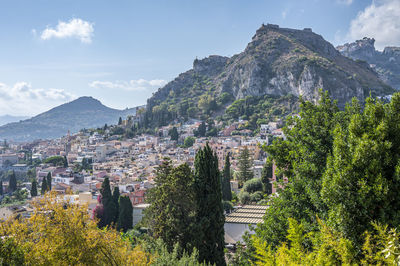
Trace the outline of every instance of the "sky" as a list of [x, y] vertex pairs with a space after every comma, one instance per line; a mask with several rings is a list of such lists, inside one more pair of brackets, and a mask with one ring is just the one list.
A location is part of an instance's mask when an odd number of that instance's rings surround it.
[[215, 54], [229, 56], [239, 53], [244, 49], [262, 23], [273, 23], [284, 27], [301, 29], [308, 27], [335, 45], [360, 39], [366, 36], [376, 38], [376, 48], [381, 50], [386, 46], [400, 46], [400, 0], [200, 0], [146, 0], [113, 1], [93, 0], [0, 0], [0, 114], [34, 116], [49, 109], [82, 96], [92, 96], [111, 108], [121, 109], [142, 105], [157, 89], [192, 67], [193, 60]]

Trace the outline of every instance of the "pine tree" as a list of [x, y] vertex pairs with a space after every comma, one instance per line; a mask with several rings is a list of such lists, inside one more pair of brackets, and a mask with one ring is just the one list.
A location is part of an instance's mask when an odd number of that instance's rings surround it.
[[230, 183], [231, 178], [230, 167], [230, 162], [229, 153], [226, 157], [223, 171], [222, 186], [222, 199], [225, 201], [231, 201], [232, 199], [232, 193]]
[[11, 192], [14, 192], [17, 188], [17, 183], [15, 173], [13, 170], [10, 174], [9, 183], [9, 188]]
[[203, 121], [199, 126], [197, 130], [194, 132], [195, 136], [200, 137], [204, 137], [206, 134], [207, 128], [205, 122]]
[[133, 228], [133, 209], [132, 204], [128, 196], [120, 196], [119, 199], [119, 203], [120, 209], [119, 207], [118, 224], [118, 228], [117, 226], [118, 231], [122, 230], [124, 232], [128, 231], [128, 230]]
[[0, 195], [3, 195], [4, 191], [3, 193], [3, 182], [4, 181], [0, 180]]
[[114, 203], [116, 207], [116, 214], [114, 218], [113, 222], [116, 223], [118, 222], [119, 208], [120, 207], [119, 204], [120, 193], [119, 188], [117, 185], [116, 187], [114, 187], [113, 195], [112, 196]]
[[37, 196], [37, 183], [36, 179], [33, 179], [32, 181], [31, 192], [31, 196], [33, 197]]
[[48, 190], [48, 188], [46, 178], [43, 178], [42, 182], [41, 191], [41, 195], [44, 195]]
[[47, 179], [46, 182], [47, 186], [47, 190], [50, 191], [52, 190], [52, 179], [51, 172], [48, 172], [46, 179]]
[[119, 117], [118, 125], [122, 125], [122, 119], [123, 118]]
[[195, 191], [196, 213], [196, 221], [199, 228], [197, 232], [198, 237], [197, 248], [199, 252], [199, 261], [219, 265], [225, 265], [224, 252], [224, 221], [221, 186], [220, 173], [218, 169], [218, 160], [216, 155], [207, 143], [205, 147], [197, 152], [195, 159]]
[[240, 154], [238, 166], [239, 166], [239, 182], [242, 184], [248, 180], [252, 179], [254, 175], [252, 169], [252, 165], [253, 163], [250, 157], [250, 154], [248, 149], [246, 145]]
[[101, 200], [104, 210], [103, 216], [100, 219], [99, 223], [99, 227], [110, 226], [111, 226], [115, 219], [116, 213], [116, 206], [112, 196], [111, 191], [109, 179], [107, 176], [102, 183], [101, 194]]

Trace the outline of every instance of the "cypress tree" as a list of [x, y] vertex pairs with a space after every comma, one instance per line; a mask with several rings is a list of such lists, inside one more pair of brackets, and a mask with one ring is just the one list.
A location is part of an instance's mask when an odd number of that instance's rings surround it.
[[119, 203], [120, 209], [119, 207], [118, 224], [118, 228], [117, 226], [118, 231], [122, 230], [124, 232], [128, 231], [128, 230], [133, 228], [133, 209], [132, 204], [128, 196], [120, 196], [119, 199]]
[[119, 117], [118, 125], [122, 125], [122, 119], [123, 118]]
[[41, 195], [44, 195], [48, 189], [46, 178], [43, 178], [42, 182], [41, 191]]
[[263, 167], [262, 171], [261, 180], [263, 184], [263, 189], [264, 193], [268, 194], [268, 195], [272, 193], [272, 185], [271, 181], [272, 175], [272, 162], [268, 161], [267, 161]]
[[0, 195], [3, 195], [4, 191], [3, 193], [3, 182], [4, 181], [0, 180]]
[[119, 208], [120, 207], [119, 204], [120, 193], [119, 188], [117, 185], [116, 187], [114, 187], [113, 195], [112, 196], [114, 203], [116, 207], [116, 214], [114, 218], [114, 221], [112, 222], [116, 223], [118, 222]]
[[63, 161], [64, 165], [64, 168], [68, 168], [68, 161], [66, 156], [64, 156], [64, 163]]
[[222, 199], [225, 201], [231, 201], [232, 199], [232, 193], [230, 183], [231, 178], [230, 167], [230, 161], [229, 154], [228, 154], [225, 159], [225, 163], [223, 171], [222, 188]]
[[102, 220], [98, 223], [105, 226], [110, 226], [114, 222], [116, 214], [116, 206], [114, 201], [112, 197], [109, 179], [107, 176], [102, 183], [101, 194], [101, 200], [103, 205], [104, 211], [104, 215], [99, 219]]
[[31, 192], [31, 196], [33, 197], [37, 196], [37, 183], [36, 179], [33, 179], [32, 182]]
[[9, 186], [10, 192], [12, 192], [16, 190], [17, 188], [17, 183], [15, 173], [13, 170], [10, 175], [9, 182]]
[[46, 182], [47, 186], [47, 190], [50, 191], [52, 190], [52, 179], [51, 174], [52, 173], [48, 172], [47, 176], [46, 180], [47, 178]]
[[196, 213], [196, 220], [198, 228], [198, 237], [197, 248], [199, 252], [199, 261], [219, 265], [225, 265], [224, 252], [224, 221], [221, 186], [220, 173], [218, 169], [218, 160], [216, 155], [211, 149], [207, 143], [205, 147], [197, 152], [195, 159], [195, 191]]
[[253, 163], [250, 157], [250, 154], [248, 149], [246, 145], [240, 154], [239, 159], [239, 164], [238, 162], [239, 168], [239, 182], [242, 184], [248, 180], [252, 179], [254, 175], [253, 171], [252, 170], [252, 165]]

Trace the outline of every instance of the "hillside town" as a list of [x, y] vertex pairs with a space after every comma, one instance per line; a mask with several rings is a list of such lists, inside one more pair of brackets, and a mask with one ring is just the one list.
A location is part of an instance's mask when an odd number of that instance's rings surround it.
[[[90, 214], [96, 208], [102, 184], [105, 178], [109, 177], [111, 188], [118, 187], [121, 195], [128, 196], [133, 206], [133, 226], [140, 222], [143, 215], [143, 209], [147, 208], [146, 195], [147, 191], [154, 186], [155, 171], [164, 158], [170, 158], [175, 166], [186, 163], [193, 169], [196, 152], [208, 143], [217, 156], [220, 170], [223, 168], [225, 159], [229, 154], [233, 178], [230, 182], [232, 191], [236, 194], [240, 192], [240, 186], [235, 173], [239, 171], [238, 159], [245, 148], [249, 151], [252, 163], [251, 168], [254, 178], [261, 178], [267, 155], [261, 147], [268, 144], [275, 137], [284, 137], [278, 121], [260, 125], [260, 129], [258, 134], [251, 136], [244, 129], [239, 136], [231, 133], [246, 121], [241, 121], [222, 128], [215, 137], [195, 137], [197, 131], [202, 125], [202, 121], [192, 120], [184, 124], [166, 126], [158, 129], [158, 135], [148, 135], [144, 134], [129, 138], [113, 133], [117, 127], [121, 132], [130, 127], [129, 121], [136, 118], [131, 118], [124, 120], [120, 119], [117, 125], [97, 130], [83, 130], [75, 134], [68, 134], [62, 138], [50, 140], [41, 140], [25, 143], [9, 143], [5, 141], [1, 143], [0, 166], [3, 176], [0, 215], [0, 219], [5, 220], [16, 215], [29, 217], [33, 210], [30, 203], [36, 197], [32, 197], [32, 180], [36, 180], [38, 189], [43, 187], [43, 182], [51, 175], [51, 191], [70, 202], [87, 206]], [[240, 222], [233, 216], [226, 220], [243, 226], [242, 234], [247, 228], [247, 224], [255, 224], [261, 220], [262, 212], [256, 212], [254, 217], [247, 217], [239, 214]], [[6, 177], [11, 173], [25, 182], [18, 183], [18, 189], [21, 193], [11, 193], [10, 182]], [[235, 237], [226, 235], [227, 242], [233, 244], [240, 239], [241, 235]], [[15, 194], [24, 195], [16, 200]], [[271, 183], [277, 180], [274, 174]], [[177, 135], [170, 134], [176, 129]], [[238, 206], [244, 205], [237, 201]], [[277, 190], [273, 187], [273, 193]]]

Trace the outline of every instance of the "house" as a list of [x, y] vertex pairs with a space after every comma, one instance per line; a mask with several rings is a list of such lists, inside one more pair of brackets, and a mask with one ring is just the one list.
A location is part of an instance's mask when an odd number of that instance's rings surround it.
[[239, 241], [243, 241], [242, 237], [247, 230], [250, 234], [254, 234], [254, 230], [250, 230], [250, 225], [256, 225], [259, 223], [264, 223], [262, 218], [265, 214], [266, 210], [269, 206], [249, 205], [244, 205], [233, 212], [229, 214], [225, 217], [225, 222], [224, 226], [225, 234], [225, 244], [235, 244]]
[[144, 211], [148, 206], [149, 208], [150, 204], [145, 204], [141, 203], [143, 204], [134, 205], [133, 208], [133, 226], [134, 226], [140, 222], [144, 216]]

